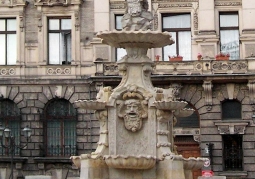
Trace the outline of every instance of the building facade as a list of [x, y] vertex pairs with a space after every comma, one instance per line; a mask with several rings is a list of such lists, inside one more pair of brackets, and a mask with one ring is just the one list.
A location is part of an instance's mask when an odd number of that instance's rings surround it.
[[[92, 152], [96, 148], [99, 134], [99, 122], [94, 118], [93, 111], [77, 109], [74, 102], [80, 99], [94, 100], [98, 91], [103, 87], [107, 86], [116, 87], [121, 79], [116, 62], [125, 55], [124, 49], [116, 49], [102, 43], [100, 38], [95, 37], [98, 31], [106, 31], [121, 30], [121, 18], [125, 11], [125, 0], [55, 0], [17, 1], [1, 0], [0, 5], [0, 80], [1, 106], [0, 121], [4, 127], [8, 126], [11, 130], [17, 146], [22, 146], [27, 143], [21, 131], [27, 125], [33, 130], [27, 146], [23, 149], [16, 148], [13, 152], [7, 148], [0, 147], [0, 178], [9, 178], [11, 170], [11, 155], [14, 154], [14, 178], [21, 178], [32, 175], [43, 175], [52, 176], [52, 179], [70, 179], [79, 178], [79, 169], [73, 165], [68, 157]], [[177, 119], [174, 130], [176, 151], [186, 157], [210, 157], [211, 165], [203, 170], [213, 170], [215, 175], [222, 175], [228, 178], [255, 178], [255, 144], [255, 36], [255, 24], [253, 20], [255, 13], [255, 3], [251, 0], [149, 0], [149, 9], [154, 15], [152, 26], [154, 30], [170, 32], [175, 40], [174, 45], [156, 49], [149, 49], [148, 55], [155, 63], [152, 78], [154, 86], [163, 88], [167, 91], [169, 87], [175, 86], [176, 92], [180, 99], [189, 102], [189, 107], [195, 110], [194, 114], [190, 117]], [[201, 171], [193, 171], [194, 178], [201, 175]], [[182, 57], [182, 61], [170, 61], [174, 57]], [[8, 144], [7, 137], [2, 137], [3, 144]], [[215, 58], [227, 56], [228, 60], [220, 60]], [[155, 61], [157, 55], [160, 61]]]

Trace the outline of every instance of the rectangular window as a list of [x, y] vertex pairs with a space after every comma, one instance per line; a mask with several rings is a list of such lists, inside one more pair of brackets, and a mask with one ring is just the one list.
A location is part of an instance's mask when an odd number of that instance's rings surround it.
[[48, 48], [49, 60], [49, 64], [71, 64], [71, 27], [72, 23], [70, 18], [64, 18], [60, 19], [49, 19], [48, 22]]
[[163, 50], [163, 56], [164, 61], [168, 61], [168, 56], [179, 56], [177, 55], [183, 56], [183, 60], [190, 60], [191, 58], [191, 18], [190, 14], [163, 14], [162, 16], [163, 26], [162, 31], [167, 31], [171, 33], [172, 37], [175, 41], [174, 45], [164, 47]]
[[16, 23], [16, 19], [0, 19], [0, 65], [14, 65], [16, 64], [17, 56], [17, 42]]
[[238, 13], [220, 13], [220, 49], [222, 53], [225, 53], [230, 55], [230, 59], [239, 59], [239, 28]]
[[[122, 29], [121, 18], [122, 20], [123, 14], [116, 14], [115, 17], [115, 29], [121, 31]], [[126, 50], [122, 48], [116, 48], [116, 58], [117, 62], [119, 60], [126, 55]]]
[[237, 170], [242, 170], [243, 157], [242, 146], [242, 136], [240, 135], [224, 135], [222, 136], [223, 144], [223, 151], [224, 169], [225, 171], [232, 170], [230, 171]]

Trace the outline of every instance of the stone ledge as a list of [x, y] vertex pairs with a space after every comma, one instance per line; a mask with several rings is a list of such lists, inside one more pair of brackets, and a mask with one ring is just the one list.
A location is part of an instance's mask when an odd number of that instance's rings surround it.
[[[26, 157], [14, 157], [13, 160], [14, 163], [23, 163], [27, 161], [29, 159]], [[11, 157], [0, 157], [0, 163], [7, 162], [11, 162]]]
[[62, 157], [35, 157], [34, 160], [35, 161], [38, 163], [69, 163], [71, 164], [72, 162], [70, 158]]
[[247, 171], [227, 171], [223, 172], [219, 172], [219, 174], [217, 175], [222, 176], [227, 176], [240, 177], [247, 176], [248, 175]]

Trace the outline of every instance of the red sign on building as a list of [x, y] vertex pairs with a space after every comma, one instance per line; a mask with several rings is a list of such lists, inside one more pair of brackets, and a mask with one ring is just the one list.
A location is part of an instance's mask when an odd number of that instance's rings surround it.
[[214, 171], [208, 170], [203, 170], [202, 172], [202, 176], [205, 177], [212, 177], [214, 175], [213, 172]]

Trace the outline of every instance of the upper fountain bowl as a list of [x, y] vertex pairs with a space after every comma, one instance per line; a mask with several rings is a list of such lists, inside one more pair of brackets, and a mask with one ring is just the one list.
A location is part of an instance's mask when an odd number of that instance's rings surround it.
[[98, 37], [103, 39], [102, 43], [118, 48], [127, 48], [131, 47], [144, 48], [158, 48], [173, 44], [174, 42], [170, 33], [168, 32], [163, 32], [147, 30], [148, 31], [106, 31], [102, 32], [102, 31], [97, 34], [97, 38]]

